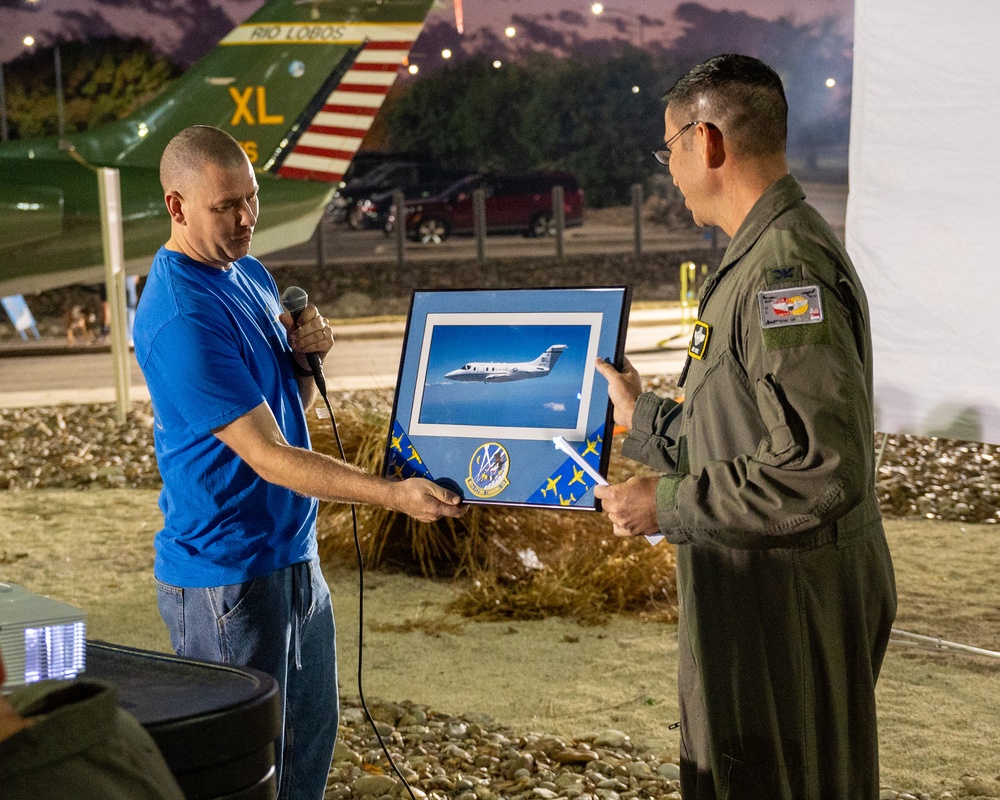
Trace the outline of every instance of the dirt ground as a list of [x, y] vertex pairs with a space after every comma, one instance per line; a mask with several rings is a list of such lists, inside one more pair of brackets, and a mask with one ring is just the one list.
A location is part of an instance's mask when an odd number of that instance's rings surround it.
[[[444, 610], [457, 589], [446, 583], [375, 573], [366, 576], [365, 691], [369, 698], [406, 699], [455, 713], [484, 712], [515, 730], [570, 735], [611, 727], [627, 732], [636, 740], [676, 756], [678, 739], [667, 727], [676, 720], [676, 628], [617, 617], [604, 626], [586, 627], [561, 619], [526, 622], [473, 623]], [[152, 576], [152, 538], [160, 523], [155, 491], [103, 490], [87, 492], [36, 491], [0, 492], [0, 579], [70, 603], [88, 612], [88, 637], [156, 650], [168, 650], [168, 639], [157, 614]], [[898, 790], [960, 793], [960, 778], [967, 772], [991, 780], [1000, 774], [1000, 659], [935, 652], [895, 644], [889, 650], [878, 689], [883, 784]], [[901, 604], [896, 627], [1000, 652], [1000, 530], [995, 526], [919, 521], [888, 521]], [[357, 695], [357, 574], [343, 567], [328, 570], [337, 617], [341, 692]]]

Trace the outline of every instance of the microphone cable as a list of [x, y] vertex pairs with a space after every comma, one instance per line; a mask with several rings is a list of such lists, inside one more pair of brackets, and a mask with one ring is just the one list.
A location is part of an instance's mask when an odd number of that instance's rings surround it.
[[[412, 800], [417, 800], [415, 794], [393, 759], [377, 727], [368, 707], [363, 688], [364, 602], [364, 564], [360, 543], [356, 508], [354, 503], [350, 503], [353, 536], [358, 567], [359, 585], [359, 623], [357, 683], [360, 701], [366, 718], [371, 726], [377, 740], [393, 771], [405, 787]], [[346, 455], [339, 432], [334, 413], [327, 394], [327, 388], [321, 360], [318, 353], [306, 353], [307, 358], [317, 390], [324, 402], [329, 415], [334, 437], [341, 460], [347, 464]], [[308, 304], [308, 293], [299, 286], [288, 286], [281, 295], [280, 302], [295, 323]]]
[[[360, 545], [358, 520], [355, 504], [351, 503], [350, 508], [353, 534], [358, 570], [359, 591], [358, 600], [359, 625], [358, 630], [358, 659], [357, 682], [360, 701], [363, 711], [390, 766], [407, 791], [412, 800], [417, 800], [414, 791], [397, 766], [382, 737], [368, 707], [363, 688], [364, 607], [364, 562]], [[346, 455], [332, 408], [324, 387], [320, 393], [328, 412], [337, 448], [342, 461], [347, 462]]]

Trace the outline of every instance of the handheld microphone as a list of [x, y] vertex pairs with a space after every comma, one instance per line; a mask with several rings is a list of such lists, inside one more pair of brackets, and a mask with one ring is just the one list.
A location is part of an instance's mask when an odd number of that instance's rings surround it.
[[[292, 318], [296, 324], [300, 315], [308, 304], [308, 296], [305, 290], [297, 286], [288, 286], [281, 296], [281, 302], [286, 311]], [[309, 352], [305, 354], [316, 385], [322, 396], [326, 396], [326, 387], [325, 378], [319, 354], [315, 352]]]

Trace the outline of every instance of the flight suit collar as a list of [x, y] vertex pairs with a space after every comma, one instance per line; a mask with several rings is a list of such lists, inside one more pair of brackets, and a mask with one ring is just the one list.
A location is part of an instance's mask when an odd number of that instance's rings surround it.
[[[720, 266], [706, 281], [699, 292], [699, 319], [704, 311], [710, 296], [720, 281], [752, 247], [768, 227], [784, 212], [805, 198], [804, 193], [796, 179], [789, 173], [777, 180], [764, 192], [751, 209], [729, 244]], [[678, 381], [678, 387], [684, 386], [691, 363], [691, 357], [689, 352]]]
[[719, 268], [705, 283], [700, 293], [699, 303], [703, 306], [717, 283], [751, 248], [773, 221], [788, 209], [804, 199], [805, 195], [797, 180], [789, 173], [773, 183], [756, 202], [730, 242]]
[[775, 182], [761, 195], [739, 227], [726, 251], [719, 272], [722, 272], [745, 255], [774, 220], [791, 207], [805, 199], [805, 194], [794, 176], [787, 174]]

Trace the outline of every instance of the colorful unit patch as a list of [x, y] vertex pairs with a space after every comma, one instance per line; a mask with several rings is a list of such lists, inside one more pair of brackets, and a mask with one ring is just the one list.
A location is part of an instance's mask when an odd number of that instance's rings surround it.
[[759, 292], [760, 315], [762, 328], [767, 329], [823, 322], [823, 312], [819, 286], [806, 286], [800, 287]]
[[471, 492], [478, 497], [485, 498], [493, 497], [503, 491], [509, 484], [508, 476], [510, 465], [508, 452], [503, 446], [495, 442], [489, 442], [479, 446], [475, 451], [470, 461], [469, 476], [465, 481], [466, 485]]
[[711, 332], [711, 326], [700, 320], [694, 322], [694, 328], [691, 340], [689, 346], [688, 353], [693, 359], [702, 360], [706, 354]]

